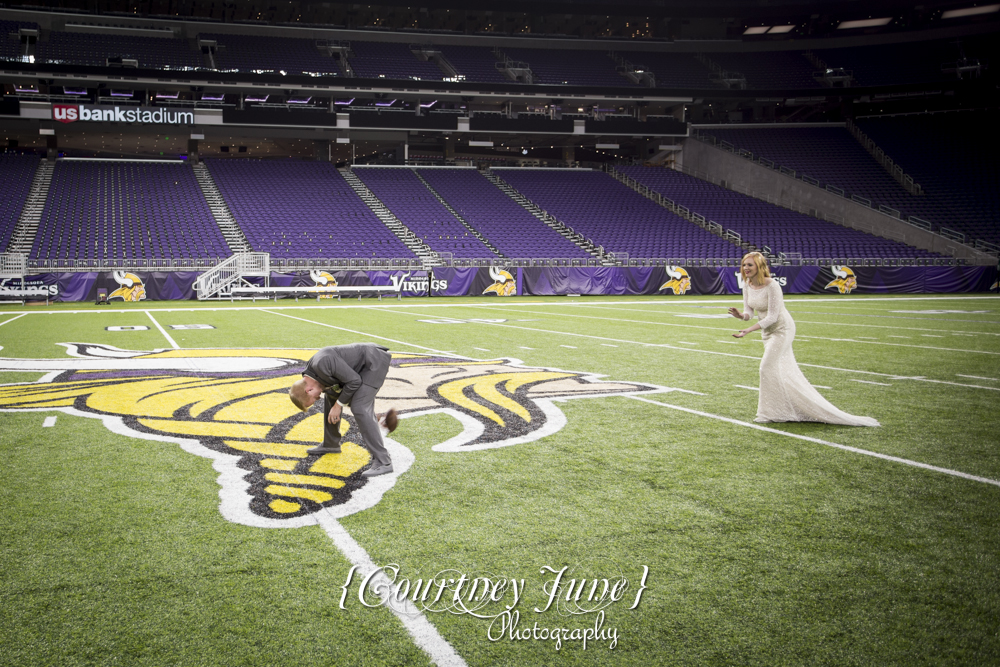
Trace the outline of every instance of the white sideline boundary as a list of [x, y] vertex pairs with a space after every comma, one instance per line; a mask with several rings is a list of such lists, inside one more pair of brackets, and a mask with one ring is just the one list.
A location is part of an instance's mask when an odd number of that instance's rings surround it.
[[661, 402], [635, 395], [631, 395], [627, 398], [699, 416], [718, 420], [741, 426], [782, 436], [811, 442], [846, 451], [936, 472], [1000, 487], [1000, 481], [973, 475], [959, 471], [940, 467], [899, 457], [892, 456], [807, 436], [792, 433], [756, 424], [680, 406]]
[[325, 509], [316, 513], [318, 523], [351, 564], [357, 566], [363, 576], [375, 570], [380, 570], [371, 579], [369, 589], [381, 598], [384, 606], [390, 610], [402, 623], [418, 647], [424, 651], [435, 665], [442, 667], [467, 667], [467, 663], [441, 635], [430, 621], [407, 599], [402, 602], [387, 603], [388, 597], [393, 588], [392, 583], [381, 569], [374, 563], [369, 555], [343, 527], [331, 513]]
[[164, 336], [169, 344], [175, 349], [180, 349], [180, 346], [172, 338], [161, 325], [152, 315], [148, 309], [145, 312], [149, 318]]
[[[943, 351], [995, 355], [1000, 355], [1000, 352], [938, 347], [933, 346], [904, 344], [865, 340], [858, 340], [851, 338], [833, 338], [813, 335], [808, 337], [813, 339], [837, 342], [850, 342], [866, 344], [916, 348]], [[719, 333], [725, 331], [717, 327], [712, 327], [648, 321], [595, 316], [564, 313], [535, 313], [527, 311], [531, 314], [542, 314], [553, 315], [557, 317], [571, 317], [609, 321], [642, 324], [652, 326], [660, 326], [699, 329], [704, 329]], [[468, 307], [504, 311], [502, 307], [484, 305], [482, 306], [473, 305]], [[729, 343], [732, 341], [716, 341]]]

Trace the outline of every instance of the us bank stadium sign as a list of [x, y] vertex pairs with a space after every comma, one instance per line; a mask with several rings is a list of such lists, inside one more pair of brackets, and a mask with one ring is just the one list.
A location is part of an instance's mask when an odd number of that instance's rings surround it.
[[130, 107], [122, 108], [118, 106], [102, 106], [75, 104], [52, 104], [53, 119], [60, 122], [67, 123], [81, 121], [157, 124], [193, 125], [195, 121], [194, 113], [190, 111], [172, 110], [155, 107]]

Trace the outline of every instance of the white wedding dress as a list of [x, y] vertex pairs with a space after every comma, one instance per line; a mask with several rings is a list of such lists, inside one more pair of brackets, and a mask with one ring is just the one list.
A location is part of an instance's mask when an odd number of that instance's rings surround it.
[[817, 422], [855, 426], [880, 426], [874, 418], [854, 416], [839, 410], [823, 397], [807, 380], [799, 368], [792, 349], [796, 328], [793, 320], [784, 307], [781, 286], [775, 281], [770, 279], [765, 286], [754, 288], [747, 282], [744, 287], [744, 319], [748, 321], [754, 312], [758, 317], [764, 344], [764, 354], [760, 364], [759, 399], [756, 422]]

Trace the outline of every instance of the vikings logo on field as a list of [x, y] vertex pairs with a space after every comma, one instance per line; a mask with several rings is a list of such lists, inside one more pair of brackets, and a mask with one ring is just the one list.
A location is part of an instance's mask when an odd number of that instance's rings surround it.
[[[310, 270], [310, 277], [317, 287], [326, 287], [330, 288], [332, 292], [336, 292], [338, 284], [336, 279], [333, 275], [326, 271], [316, 270]], [[333, 294], [325, 294], [318, 297], [320, 298], [329, 299], [333, 299]]]
[[676, 295], [682, 295], [691, 289], [691, 280], [689, 274], [684, 268], [677, 266], [667, 266], [666, 271], [670, 279], [660, 286], [658, 291], [662, 291], [669, 289]]
[[516, 294], [516, 281], [512, 274], [504, 270], [498, 269], [494, 267], [490, 267], [489, 272], [490, 276], [495, 282], [485, 289], [482, 294], [494, 293], [499, 296], [508, 296]]
[[120, 298], [124, 301], [137, 301], [144, 300], [146, 296], [145, 286], [139, 276], [130, 272], [122, 271], [115, 271], [113, 274], [114, 280], [121, 286], [108, 295], [108, 300]]
[[832, 265], [831, 269], [836, 278], [828, 283], [824, 289], [837, 288], [840, 294], [850, 294], [857, 286], [857, 281], [854, 272], [847, 266]]
[[[322, 441], [323, 413], [319, 403], [305, 413], [297, 411], [286, 394], [315, 350], [285, 349], [214, 349], [131, 351], [103, 345], [65, 343], [70, 357], [51, 359], [0, 359], [0, 370], [48, 372], [40, 382], [0, 385], [0, 411], [61, 411], [71, 415], [101, 419], [109, 430], [122, 435], [178, 444], [187, 452], [213, 459], [222, 486], [220, 512], [231, 521], [261, 527], [290, 527], [316, 523], [313, 514], [324, 508], [339, 518], [374, 505], [414, 461], [411, 451], [387, 437], [395, 472], [370, 479], [359, 475], [371, 460], [351, 415], [344, 412], [342, 454], [309, 455], [306, 451]], [[390, 372], [378, 396], [376, 410], [382, 412], [395, 405], [403, 418], [432, 413], [449, 414], [462, 425], [462, 433], [433, 447], [436, 452], [455, 452], [507, 446], [533, 441], [560, 430], [567, 420], [552, 401], [573, 398], [618, 396], [671, 389], [633, 383], [601, 381], [596, 376], [554, 369], [525, 367], [511, 359], [476, 360], [410, 353], [394, 353]]]

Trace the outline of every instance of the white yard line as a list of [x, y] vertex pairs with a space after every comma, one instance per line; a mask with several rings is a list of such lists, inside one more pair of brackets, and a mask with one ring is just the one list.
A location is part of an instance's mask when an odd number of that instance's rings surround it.
[[454, 356], [453, 352], [447, 352], [428, 347], [415, 344], [369, 333], [357, 331], [320, 322], [305, 319], [277, 312], [273, 312], [273, 309], [263, 309], [264, 312], [315, 325], [342, 331], [362, 336], [369, 338], [373, 338], [420, 349], [434, 353], [449, 356]]
[[383, 604], [400, 620], [418, 647], [422, 649], [434, 664], [440, 667], [466, 667], [467, 663], [440, 634], [434, 626], [409, 599], [404, 598], [403, 602], [389, 602], [389, 596], [395, 592], [395, 588], [385, 573], [374, 563], [369, 555], [343, 527], [331, 513], [324, 510], [316, 513], [318, 523], [351, 564], [357, 567], [359, 571], [357, 577], [363, 581], [371, 571], [380, 570], [370, 579], [369, 590], [382, 599]]
[[760, 391], [758, 387], [754, 387], [737, 384], [734, 385], [736, 387], [754, 391]]
[[577, 346], [564, 345], [560, 345], [560, 347], [572, 349], [578, 349]]
[[164, 336], [170, 345], [175, 349], [180, 349], [180, 347], [153, 316], [148, 309], [145, 312], [149, 318], [160, 331]]
[[752, 423], [661, 402], [631, 394], [628, 398], [699, 416], [718, 420], [741, 426], [782, 436], [820, 444], [846, 451], [949, 475], [1000, 487], [1000, 481], [968, 474], [954, 470], [931, 465], [898, 457], [883, 454], [802, 435], [792, 433]]
[[618, 346], [619, 345], [615, 345], [606, 343], [602, 343], [599, 345], [604, 346], [617, 348]]
[[[810, 338], [838, 342], [857, 342], [866, 344], [910, 347], [943, 351], [950, 351], [994, 355], [1000, 355], [1000, 352], [973, 350], [967, 350], [918, 345], [908, 345], [867, 340], [860, 340], [840, 338], [834, 338], [819, 336], [807, 336]], [[629, 323], [644, 324], [656, 326], [679, 327], [684, 328], [707, 329], [717, 332], [721, 331], [719, 327], [710, 327], [706, 326], [653, 322], [642, 320], [629, 320], [616, 318], [557, 313], [548, 313], [560, 317], [570, 317]], [[471, 307], [492, 310], [506, 310], [500, 306], [485, 305]], [[908, 336], [888, 336], [896, 338], [911, 338]], [[734, 341], [716, 341], [729, 344]]]
[[3, 326], [23, 317], [29, 313], [23, 313], [1, 323], [0, 322], [0, 326]]
[[[730, 357], [759, 361], [761, 357], [757, 356], [729, 353], [684, 347], [660, 343], [650, 343], [625, 339], [610, 338], [571, 332], [555, 331], [515, 325], [492, 322], [477, 322], [481, 324], [496, 327], [517, 329], [537, 333], [544, 333], [559, 336], [581, 337], [603, 341], [613, 341], [617, 343], [631, 344], [646, 347], [654, 347]], [[992, 390], [1000, 390], [997, 388], [927, 379], [922, 376], [902, 376], [898, 374], [859, 370], [804, 363], [800, 362], [798, 366], [883, 377], [894, 379], [907, 379], [925, 382], [946, 384], [970, 388]], [[739, 344], [735, 341], [717, 341], [726, 343]], [[416, 315], [404, 311], [396, 314]], [[521, 349], [534, 349], [522, 347]]]
[[44, 419], [42, 426], [45, 427], [54, 427], [57, 420], [57, 416], [49, 416]]
[[858, 383], [862, 383], [874, 385], [885, 386], [894, 386], [890, 384], [871, 381], [858, 379], [850, 379], [850, 380]]
[[979, 376], [956, 374], [956, 376], [961, 377], [991, 381], [1000, 381], [1000, 379], [996, 378], [992, 378]]
[[490, 350], [489, 349], [474, 347], [475, 350], [480, 351], [490, 352]]

